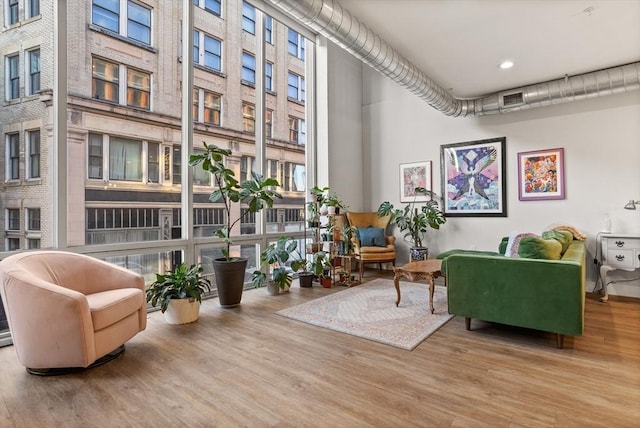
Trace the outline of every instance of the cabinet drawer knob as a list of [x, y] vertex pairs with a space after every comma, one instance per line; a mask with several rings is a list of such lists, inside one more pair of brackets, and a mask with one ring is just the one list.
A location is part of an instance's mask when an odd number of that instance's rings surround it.
[[622, 261], [626, 258], [625, 257], [624, 255], [616, 255], [615, 257], [617, 261], [621, 262]]
[[625, 243], [624, 241], [615, 241], [616, 246], [619, 247], [624, 247]]

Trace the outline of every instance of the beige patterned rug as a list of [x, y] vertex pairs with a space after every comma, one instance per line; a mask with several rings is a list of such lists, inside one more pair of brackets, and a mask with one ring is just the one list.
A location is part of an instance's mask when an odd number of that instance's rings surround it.
[[453, 317], [447, 312], [446, 288], [436, 285], [434, 296], [434, 314], [429, 314], [428, 303], [428, 286], [424, 283], [400, 282], [401, 297], [400, 307], [395, 307], [396, 293], [392, 280], [376, 279], [364, 284], [279, 311], [277, 314], [293, 319], [408, 350], [413, 349]]

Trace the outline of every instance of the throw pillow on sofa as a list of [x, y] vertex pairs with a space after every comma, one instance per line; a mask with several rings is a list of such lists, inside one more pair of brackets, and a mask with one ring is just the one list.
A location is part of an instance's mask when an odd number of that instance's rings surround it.
[[549, 230], [542, 233], [542, 239], [554, 239], [561, 243], [562, 248], [561, 252], [563, 255], [573, 240], [574, 238], [572, 232], [567, 230]]
[[384, 235], [384, 229], [380, 228], [375, 228], [370, 226], [366, 228], [358, 228], [358, 237], [360, 241], [360, 246], [374, 246], [385, 247], [387, 246], [386, 239]]
[[518, 249], [522, 239], [528, 237], [540, 237], [533, 233], [524, 233], [512, 232], [509, 236], [508, 242], [505, 251], [504, 255], [507, 257], [519, 257], [519, 253]]
[[538, 237], [525, 237], [520, 240], [518, 248], [518, 255], [523, 258], [554, 260], [560, 260], [561, 257], [562, 247], [561, 243], [555, 239], [545, 239]]

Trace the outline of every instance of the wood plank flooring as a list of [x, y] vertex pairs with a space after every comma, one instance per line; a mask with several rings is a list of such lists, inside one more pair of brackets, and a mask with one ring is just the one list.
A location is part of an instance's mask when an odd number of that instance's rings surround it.
[[[13, 347], [0, 348], [0, 427], [527, 427], [640, 427], [640, 300], [611, 300], [604, 305], [594, 296], [587, 296], [585, 336], [577, 338], [565, 337], [565, 349], [555, 349], [555, 335], [473, 320], [471, 332], [464, 329], [464, 320], [457, 316], [411, 352], [280, 317], [275, 311], [345, 289], [339, 286], [327, 290], [316, 285], [310, 289], [293, 288], [289, 294], [268, 297], [265, 289], [246, 291], [240, 309], [221, 309], [216, 299], [204, 301], [199, 322], [180, 326], [166, 324], [160, 312], [150, 313], [147, 329], [128, 342], [124, 356], [103, 366], [80, 374], [43, 378], [30, 375], [18, 364]], [[367, 281], [378, 276], [390, 278], [390, 274], [367, 271]]]

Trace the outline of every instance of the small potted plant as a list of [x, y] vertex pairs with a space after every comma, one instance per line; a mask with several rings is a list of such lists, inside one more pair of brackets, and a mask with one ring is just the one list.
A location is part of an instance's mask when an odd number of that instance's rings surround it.
[[156, 274], [156, 280], [146, 289], [146, 301], [154, 307], [159, 305], [166, 321], [171, 324], [182, 324], [196, 321], [199, 317], [199, 311], [203, 293], [211, 290], [211, 282], [203, 276], [202, 265], [192, 265], [188, 268], [184, 262], [164, 274]]
[[332, 278], [331, 277], [331, 273], [332, 266], [331, 266], [329, 254], [323, 251], [319, 251], [321, 252], [314, 253], [312, 261], [310, 265], [311, 272], [318, 277], [320, 283], [323, 287], [327, 288], [331, 287]]
[[340, 214], [340, 209], [346, 209], [347, 207], [341, 199], [334, 193], [328, 193], [325, 197], [323, 202], [327, 207], [328, 211], [328, 215]]
[[390, 222], [395, 224], [403, 234], [404, 239], [411, 243], [410, 253], [411, 255], [411, 260], [425, 260], [428, 256], [428, 248], [423, 246], [423, 240], [425, 233], [431, 228], [438, 230], [446, 221], [444, 214], [439, 208], [438, 202], [433, 199], [435, 193], [422, 187], [415, 187], [415, 195], [426, 195], [432, 198], [417, 207], [415, 199], [401, 209], [395, 209], [393, 205], [387, 201], [383, 202], [379, 207], [377, 212], [379, 216], [392, 215]]
[[[239, 306], [244, 288], [244, 277], [248, 258], [240, 257], [231, 257], [230, 248], [232, 244], [231, 233], [235, 225], [239, 223], [242, 218], [259, 211], [266, 207], [271, 208], [275, 198], [283, 198], [280, 194], [273, 190], [279, 185], [277, 180], [270, 178], [264, 178], [252, 170], [252, 180], [240, 182], [236, 179], [234, 171], [225, 165], [225, 159], [232, 154], [231, 150], [223, 149], [217, 146], [204, 143], [205, 152], [190, 156], [190, 165], [194, 166], [199, 165], [206, 171], [212, 174], [215, 190], [208, 196], [211, 202], [222, 202], [225, 213], [225, 225], [220, 229], [216, 231], [216, 236], [222, 239], [225, 245], [222, 251], [223, 257], [212, 260], [220, 305], [226, 308]], [[233, 205], [238, 203], [245, 203], [247, 207], [239, 216], [233, 214]]]
[[[253, 283], [257, 288], [267, 284], [267, 292], [271, 295], [276, 295], [283, 291], [288, 291], [291, 285], [293, 278], [292, 272], [297, 271], [306, 266], [307, 261], [299, 254], [297, 240], [290, 240], [284, 236], [273, 243], [267, 246], [260, 256], [262, 268], [269, 271], [268, 273], [263, 270], [255, 270], [252, 275]], [[291, 260], [291, 272], [287, 266], [287, 262]], [[298, 258], [292, 259], [295, 255]]]

